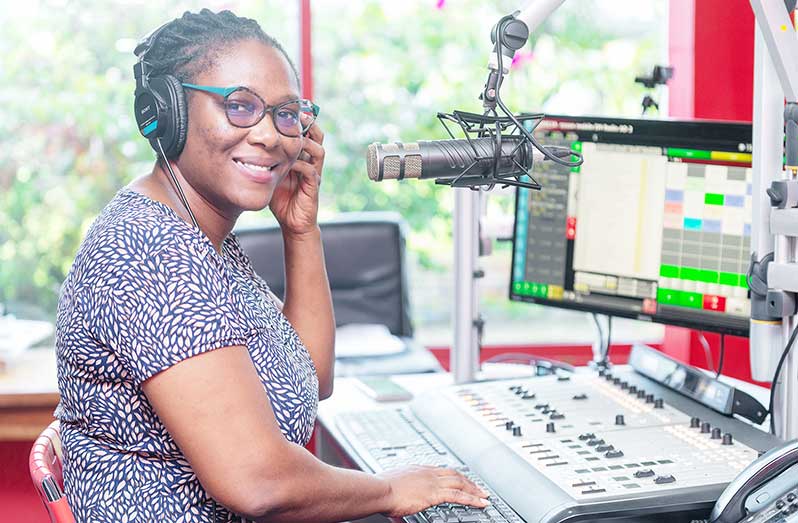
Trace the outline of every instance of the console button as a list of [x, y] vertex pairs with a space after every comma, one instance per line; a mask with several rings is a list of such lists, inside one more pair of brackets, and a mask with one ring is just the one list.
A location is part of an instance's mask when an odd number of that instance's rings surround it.
[[657, 484], [665, 484], [672, 483], [676, 481], [675, 477], [671, 475], [666, 475], [668, 476], [660, 476], [658, 477], [653, 481]]
[[620, 450], [609, 450], [605, 455], [606, 458], [614, 458], [623, 457], [624, 453]]
[[645, 469], [634, 472], [634, 477], [639, 478], [646, 478], [651, 477], [655, 475], [655, 472], [651, 469]]

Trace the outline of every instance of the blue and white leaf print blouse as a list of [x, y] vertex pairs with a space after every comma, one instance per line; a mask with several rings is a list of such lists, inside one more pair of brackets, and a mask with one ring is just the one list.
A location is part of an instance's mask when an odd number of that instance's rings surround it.
[[311, 358], [291, 325], [269, 296], [267, 284], [257, 276], [233, 234], [225, 240], [220, 255], [205, 236], [178, 217], [168, 206], [128, 189], [122, 189], [107, 206], [89, 229], [63, 286], [58, 307], [56, 345], [61, 401], [54, 414], [60, 420], [64, 453], [64, 480], [69, 503], [79, 523], [227, 522], [240, 520], [207, 495], [182, 453], [156, 415], [140, 386], [145, 380], [187, 358], [222, 347], [245, 345], [271, 402], [278, 423], [287, 440], [303, 445], [310, 440], [318, 402], [318, 381]]

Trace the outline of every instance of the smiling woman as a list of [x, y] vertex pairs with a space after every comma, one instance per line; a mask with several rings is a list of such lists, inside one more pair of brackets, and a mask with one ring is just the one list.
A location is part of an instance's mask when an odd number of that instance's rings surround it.
[[[327, 466], [301, 448], [311, 437], [318, 401], [332, 394], [334, 322], [317, 217], [324, 156], [324, 134], [314, 120], [319, 108], [300, 97], [296, 71], [282, 48], [252, 20], [204, 10], [197, 14], [188, 13], [156, 30], [137, 50], [135, 107], [138, 127], [159, 156], [151, 170], [119, 191], [89, 228], [62, 288], [58, 308], [56, 345], [61, 402], [55, 412], [61, 423], [66, 494], [78, 522], [233, 522], [247, 518], [272, 521], [341, 521], [378, 513], [403, 517], [444, 501], [486, 506], [485, 493], [455, 470], [414, 468], [377, 476]], [[280, 225], [285, 249], [286, 297], [282, 304], [256, 274], [231, 231], [242, 212], [268, 207]]]

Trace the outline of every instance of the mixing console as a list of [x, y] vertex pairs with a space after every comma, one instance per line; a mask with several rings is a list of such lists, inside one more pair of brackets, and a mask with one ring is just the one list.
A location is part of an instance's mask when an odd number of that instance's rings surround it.
[[515, 453], [519, 459], [530, 465], [577, 500], [589, 500], [667, 491], [729, 482], [758, 456], [758, 452], [735, 439], [733, 434], [697, 417], [692, 417], [667, 404], [662, 397], [612, 375], [577, 374], [572, 377], [551, 376], [525, 380], [501, 381], [454, 387], [443, 392], [449, 400]]
[[[600, 373], [586, 369], [570, 374], [475, 383], [453, 386], [419, 396], [409, 405], [413, 415], [474, 473], [479, 475], [526, 522], [552, 523], [584, 521], [636, 522], [641, 521], [686, 522], [706, 518], [725, 486], [762, 453], [783, 442], [745, 422], [720, 413], [628, 367]], [[711, 387], [694, 392], [704, 394], [721, 388]]]

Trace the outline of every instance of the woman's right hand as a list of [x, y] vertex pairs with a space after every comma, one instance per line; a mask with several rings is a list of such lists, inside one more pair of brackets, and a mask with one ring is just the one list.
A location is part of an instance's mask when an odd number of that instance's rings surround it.
[[421, 511], [431, 506], [443, 503], [452, 503], [483, 508], [491, 504], [488, 500], [489, 493], [483, 490], [460, 473], [452, 469], [438, 467], [416, 466], [405, 468], [380, 474], [379, 477], [387, 481], [390, 487], [390, 493], [388, 509], [384, 514], [390, 517], [397, 518], [407, 516]]

